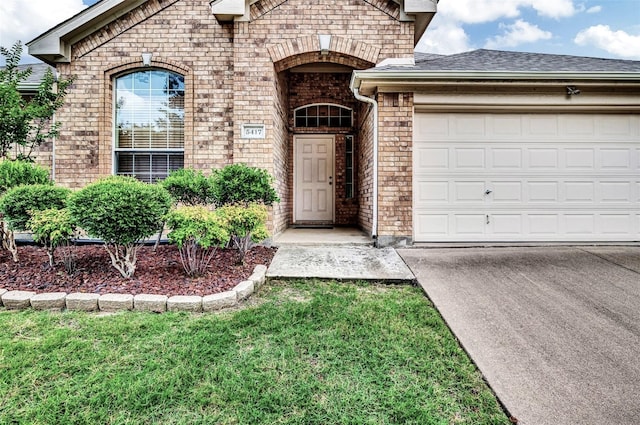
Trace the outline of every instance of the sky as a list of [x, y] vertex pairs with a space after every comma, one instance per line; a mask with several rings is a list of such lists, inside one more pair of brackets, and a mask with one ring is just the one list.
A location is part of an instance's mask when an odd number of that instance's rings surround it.
[[[489, 49], [640, 60], [640, 0], [440, 0], [437, 13], [426, 32], [416, 47], [419, 51], [443, 54], [451, 54], [483, 48]], [[0, 46], [10, 48], [18, 39], [25, 43], [98, 1], [96, 0], [0, 0]], [[38, 60], [26, 55], [26, 48], [22, 63], [32, 63]], [[4, 63], [0, 57], [0, 66]]]

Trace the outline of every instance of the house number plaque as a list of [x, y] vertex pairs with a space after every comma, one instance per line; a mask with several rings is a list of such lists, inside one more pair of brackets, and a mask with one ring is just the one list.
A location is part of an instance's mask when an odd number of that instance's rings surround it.
[[241, 128], [241, 137], [244, 139], [265, 139], [266, 135], [265, 124], [243, 124]]

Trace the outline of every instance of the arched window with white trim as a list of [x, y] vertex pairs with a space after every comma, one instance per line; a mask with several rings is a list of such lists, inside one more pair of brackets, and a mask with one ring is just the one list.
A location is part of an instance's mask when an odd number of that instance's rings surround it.
[[114, 173], [120, 175], [128, 175], [150, 183], [163, 179], [172, 171], [184, 167], [184, 112], [185, 84], [183, 75], [160, 69], [153, 69], [129, 73], [115, 78], [114, 108], [115, 112], [114, 151]]
[[320, 103], [318, 104], [305, 105], [294, 110], [294, 123], [295, 127], [303, 128], [308, 127], [352, 127], [353, 119], [353, 110], [349, 108], [340, 105], [328, 103]]

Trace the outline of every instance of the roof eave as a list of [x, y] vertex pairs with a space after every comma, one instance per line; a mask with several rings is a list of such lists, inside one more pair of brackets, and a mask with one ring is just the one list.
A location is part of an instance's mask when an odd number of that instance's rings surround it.
[[147, 0], [102, 0], [32, 40], [26, 43], [29, 54], [49, 64], [71, 62], [71, 45], [132, 10], [145, 2]]
[[361, 93], [373, 93], [377, 87], [382, 86], [390, 87], [413, 86], [438, 82], [465, 81], [491, 81], [503, 83], [515, 81], [538, 81], [542, 82], [559, 81], [599, 81], [640, 83], [640, 72], [564, 72], [560, 71], [552, 72], [508, 72], [497, 71], [491, 72], [477, 71], [393, 71], [357, 70], [352, 73], [351, 87], [359, 89]]

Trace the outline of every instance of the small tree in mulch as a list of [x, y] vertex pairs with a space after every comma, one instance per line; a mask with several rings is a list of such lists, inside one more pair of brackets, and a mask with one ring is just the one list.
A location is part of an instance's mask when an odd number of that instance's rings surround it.
[[247, 206], [239, 205], [226, 205], [216, 209], [216, 213], [225, 223], [230, 235], [230, 245], [239, 251], [239, 263], [243, 263], [247, 252], [252, 248], [254, 244], [265, 240], [269, 235], [266, 226], [267, 215], [268, 216], [266, 207], [261, 204], [251, 204]]
[[239, 251], [239, 262], [242, 263], [246, 254], [254, 244], [262, 241], [268, 237], [266, 223], [268, 215], [266, 207], [280, 201], [273, 184], [273, 178], [266, 170], [241, 164], [232, 164], [218, 170], [214, 170], [211, 176], [215, 204], [218, 206], [217, 212], [226, 220], [231, 236], [229, 245]]
[[18, 88], [32, 73], [31, 67], [23, 71], [18, 68], [23, 49], [22, 44], [18, 41], [10, 48], [0, 47], [0, 55], [4, 57], [7, 66], [0, 68], [0, 158], [5, 159], [11, 157], [33, 161], [32, 155], [46, 141], [58, 136], [61, 123], [54, 120], [56, 111], [62, 107], [68, 89], [73, 79], [56, 79], [51, 70], [47, 70], [38, 87], [36, 94], [29, 98], [23, 97]]
[[62, 209], [49, 209], [34, 212], [27, 224], [27, 228], [32, 232], [34, 241], [43, 245], [47, 252], [49, 259], [49, 263], [52, 268], [55, 264], [55, 260], [54, 255], [57, 248], [61, 248], [63, 253], [63, 259], [65, 270], [69, 275], [75, 273], [75, 256], [73, 250], [72, 239], [76, 233], [76, 228], [72, 221], [68, 210], [64, 208]]
[[168, 235], [170, 242], [178, 246], [183, 267], [188, 276], [193, 277], [204, 275], [208, 266], [218, 247], [223, 247], [228, 243], [229, 237], [225, 222], [215, 213], [202, 206], [182, 206], [171, 211], [166, 218], [166, 222], [171, 231]]
[[67, 204], [72, 220], [90, 235], [102, 239], [113, 265], [124, 278], [131, 278], [135, 272], [138, 251], [144, 240], [156, 232], [171, 206], [171, 198], [165, 189], [158, 185], [148, 184], [130, 177], [112, 176], [93, 183], [71, 195]]
[[[34, 185], [24, 185], [13, 188], [6, 192], [0, 200], [0, 209], [10, 232], [28, 230], [28, 222], [35, 212], [51, 208], [59, 209], [64, 208], [67, 199], [70, 193], [69, 189], [54, 186], [50, 184], [38, 184]], [[18, 256], [17, 249], [10, 251], [12, 252], [14, 261], [18, 262]]]

